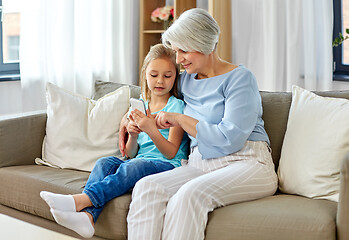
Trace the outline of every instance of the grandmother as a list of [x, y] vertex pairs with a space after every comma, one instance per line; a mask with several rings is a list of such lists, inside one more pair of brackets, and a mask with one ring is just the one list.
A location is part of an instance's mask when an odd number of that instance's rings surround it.
[[[176, 61], [186, 70], [181, 74], [178, 88], [186, 104], [184, 114], [161, 112], [155, 117], [159, 128], [168, 128], [174, 126], [181, 126], [188, 134], [191, 140], [191, 148], [187, 164], [173, 170], [148, 176], [140, 180], [133, 189], [132, 200], [127, 218], [128, 224], [128, 239], [138, 240], [143, 239], [185, 240], [204, 239], [204, 234], [208, 218], [208, 213], [219, 207], [269, 196], [274, 194], [277, 188], [277, 179], [269, 147], [269, 141], [262, 118], [262, 110], [261, 99], [256, 80], [252, 72], [242, 65], [235, 65], [220, 59], [216, 51], [220, 30], [216, 21], [204, 10], [196, 8], [185, 11], [162, 36], [162, 43], [176, 52]], [[120, 148], [123, 153], [125, 136], [124, 130], [125, 123], [121, 123]]]

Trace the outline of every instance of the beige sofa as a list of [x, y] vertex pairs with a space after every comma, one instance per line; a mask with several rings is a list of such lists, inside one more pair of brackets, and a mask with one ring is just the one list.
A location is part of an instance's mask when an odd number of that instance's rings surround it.
[[[258, 200], [231, 205], [217, 209], [210, 213], [205, 235], [207, 240], [224, 240], [263, 239], [267, 240], [276, 239], [316, 240], [325, 239], [349, 239], [349, 156], [343, 160], [341, 174], [340, 199], [338, 203], [326, 200], [314, 200], [299, 196], [283, 194], [278, 192], [273, 196]], [[48, 207], [39, 196], [39, 191], [44, 190], [66, 194], [81, 193], [89, 173], [75, 170], [58, 169], [34, 164], [34, 159], [41, 156], [42, 143], [45, 133], [46, 116], [45, 112], [8, 117], [0, 119], [0, 212], [62, 233], [80, 238], [77, 234], [58, 225], [54, 222]], [[261, 92], [263, 102], [265, 126], [270, 138], [274, 163], [277, 169], [286, 126], [292, 93]], [[109, 202], [98, 219], [94, 239], [127, 239], [127, 227], [126, 218], [131, 198], [131, 192]], [[114, 84], [100, 84], [96, 89], [95, 99], [119, 86]], [[319, 95], [349, 98], [349, 91], [344, 92], [318, 92]], [[139, 94], [139, 87], [132, 87], [133, 95]]]

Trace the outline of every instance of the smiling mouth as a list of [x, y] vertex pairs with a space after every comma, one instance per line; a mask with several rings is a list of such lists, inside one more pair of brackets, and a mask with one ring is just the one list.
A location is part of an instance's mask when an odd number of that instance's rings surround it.
[[156, 90], [163, 90], [165, 88], [161, 87], [155, 87]]
[[188, 68], [191, 63], [187, 64], [183, 64], [181, 65], [185, 68]]

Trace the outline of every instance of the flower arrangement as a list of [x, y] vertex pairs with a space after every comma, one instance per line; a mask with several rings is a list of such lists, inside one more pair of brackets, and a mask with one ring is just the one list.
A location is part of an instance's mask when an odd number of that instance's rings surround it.
[[165, 7], [160, 7], [155, 9], [151, 14], [151, 18], [152, 22], [160, 22], [164, 21], [165, 22], [169, 22], [173, 20], [174, 14], [174, 10], [173, 6], [163, 6]]

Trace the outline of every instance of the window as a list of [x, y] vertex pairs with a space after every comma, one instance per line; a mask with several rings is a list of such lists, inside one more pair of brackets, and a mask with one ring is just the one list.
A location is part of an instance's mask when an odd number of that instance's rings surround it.
[[[349, 40], [343, 41], [343, 43], [336, 47], [333, 47], [333, 59], [334, 63], [333, 66], [334, 80], [349, 81]], [[341, 32], [345, 37], [348, 35], [344, 29], [349, 28], [349, 0], [333, 0], [334, 14], [334, 22], [333, 37], [333, 41]]]
[[19, 7], [20, 5], [19, 0], [0, 0], [1, 21], [0, 28], [0, 81], [17, 80], [19, 79], [19, 53], [20, 31], [20, 16]]

